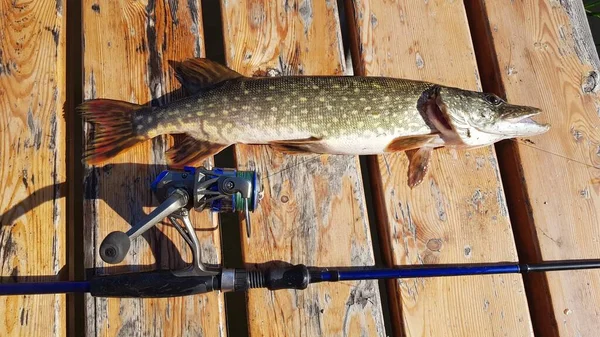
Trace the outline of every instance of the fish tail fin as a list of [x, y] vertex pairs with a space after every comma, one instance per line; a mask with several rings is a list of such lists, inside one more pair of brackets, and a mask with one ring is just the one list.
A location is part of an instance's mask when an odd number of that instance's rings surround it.
[[106, 99], [95, 99], [84, 102], [76, 108], [81, 114], [83, 119], [95, 125], [92, 136], [88, 143], [88, 148], [84, 151], [83, 160], [90, 165], [96, 165], [114, 157], [120, 153], [130, 149], [139, 143], [148, 139], [147, 135], [137, 134], [134, 128], [133, 117], [134, 112], [140, 109], [144, 108], [144, 106], [123, 101]]

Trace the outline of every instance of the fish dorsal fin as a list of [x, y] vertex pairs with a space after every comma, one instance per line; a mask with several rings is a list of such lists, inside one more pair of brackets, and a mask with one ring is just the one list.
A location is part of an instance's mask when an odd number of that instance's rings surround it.
[[204, 90], [208, 90], [225, 81], [243, 77], [241, 74], [223, 65], [205, 58], [190, 58], [181, 62], [173, 61], [169, 61], [169, 63], [175, 72], [175, 76], [185, 89], [191, 93], [194, 94]]

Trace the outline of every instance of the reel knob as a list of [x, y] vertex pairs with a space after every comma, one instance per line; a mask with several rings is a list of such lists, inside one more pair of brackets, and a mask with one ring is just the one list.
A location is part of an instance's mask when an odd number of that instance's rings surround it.
[[128, 252], [130, 248], [131, 242], [129, 237], [126, 233], [118, 231], [110, 232], [102, 242], [100, 246], [99, 253], [103, 261], [110, 264], [115, 264], [120, 263], [124, 259]]

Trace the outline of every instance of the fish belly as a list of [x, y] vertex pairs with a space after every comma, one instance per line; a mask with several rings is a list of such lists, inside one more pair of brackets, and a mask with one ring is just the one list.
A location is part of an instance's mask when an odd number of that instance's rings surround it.
[[331, 139], [325, 139], [315, 147], [319, 149], [321, 153], [347, 155], [376, 155], [385, 153], [386, 148], [395, 138], [390, 136], [370, 137], [348, 136]]

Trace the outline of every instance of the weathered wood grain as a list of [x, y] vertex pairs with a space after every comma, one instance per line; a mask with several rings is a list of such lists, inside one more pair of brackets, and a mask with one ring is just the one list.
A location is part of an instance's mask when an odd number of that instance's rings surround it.
[[[85, 0], [83, 4], [84, 72], [84, 99], [101, 98], [120, 99], [142, 104], [153, 100], [154, 104], [162, 104], [179, 97], [181, 93], [167, 94], [180, 87], [168, 65], [169, 60], [181, 61], [186, 58], [204, 56], [200, 5], [197, 1], [165, 1], [121, 2]], [[125, 231], [158, 204], [150, 189], [150, 183], [166, 167], [164, 152], [173, 143], [171, 137], [163, 137], [140, 145], [131, 151], [115, 158], [107, 166], [86, 168], [84, 185], [85, 201], [84, 209], [86, 250], [85, 254], [86, 266], [99, 268], [98, 273], [109, 273], [117, 271], [180, 268], [192, 260], [186, 243], [167, 221], [133, 242], [130, 252], [118, 270], [113, 270], [101, 260], [98, 254], [99, 245], [108, 233], [117, 230]], [[86, 298], [87, 315], [86, 335], [91, 336], [145, 336], [149, 335], [206, 336], [226, 336], [223, 296], [217, 292], [209, 294], [168, 299], [124, 299]], [[207, 212], [200, 213], [192, 212], [192, 223], [199, 229], [196, 233], [203, 247], [204, 262], [216, 264], [220, 262], [220, 247], [217, 217]], [[93, 131], [86, 126], [86, 135]]]
[[[358, 158], [349, 156], [285, 155], [263, 146], [235, 146], [237, 166], [241, 169], [255, 169], [262, 173], [265, 194], [258, 211], [252, 217], [253, 228], [251, 238], [247, 240], [245, 230], [242, 237], [244, 259], [248, 265], [261, 264], [276, 260], [313, 266], [356, 266], [373, 265], [374, 261]], [[289, 1], [283, 2], [222, 0], [226, 59], [229, 66], [246, 75], [273, 73], [280, 75], [303, 74], [342, 74], [347, 70], [343, 53], [337, 6], [335, 1]], [[340, 284], [311, 285], [307, 290], [270, 292], [266, 290], [251, 290], [248, 295], [249, 334], [253, 336], [310, 336], [385, 335], [379, 291], [377, 282], [345, 282]]]
[[[407, 185], [408, 162], [405, 154], [401, 153], [372, 157], [370, 168], [376, 197], [381, 237], [387, 263], [391, 265], [517, 261], [517, 256], [497, 161], [493, 146], [467, 151], [435, 150], [429, 172], [421, 184], [412, 190]], [[463, 2], [458, 1], [347, 1], [352, 31], [353, 57], [357, 74], [371, 76], [379, 75], [422, 80], [474, 90], [481, 90], [476, 62]], [[452, 335], [457, 336], [503, 335], [512, 336], [531, 336], [532, 330], [523, 283], [519, 275], [397, 280], [389, 283], [390, 301], [395, 335], [424, 336]]]
[[[489, 75], [483, 85], [515, 103], [526, 103], [541, 108], [544, 112], [538, 119], [552, 124], [551, 131], [540, 137], [504, 143], [498, 147], [513, 222], [520, 225], [516, 227], [518, 242], [525, 263], [553, 260], [595, 258], [599, 256], [600, 179], [599, 82], [600, 64], [581, 1], [517, 1], [508, 5], [490, 1], [476, 1], [468, 8], [476, 32], [475, 41], [482, 66]], [[529, 277], [526, 281], [535, 331], [539, 336], [594, 336], [600, 328], [600, 271], [577, 271], [552, 273]]]
[[[2, 259], [0, 270], [0, 283], [50, 281], [66, 278], [66, 233], [64, 185], [66, 179], [65, 146], [66, 133], [63, 106], [65, 102], [65, 9], [61, 1], [0, 1], [0, 192], [0, 255]], [[64, 336], [66, 332], [66, 303], [64, 295], [35, 295], [31, 296], [13, 296], [0, 298], [0, 329], [2, 336], [26, 336], [31, 335]]]

